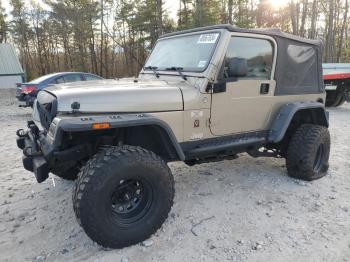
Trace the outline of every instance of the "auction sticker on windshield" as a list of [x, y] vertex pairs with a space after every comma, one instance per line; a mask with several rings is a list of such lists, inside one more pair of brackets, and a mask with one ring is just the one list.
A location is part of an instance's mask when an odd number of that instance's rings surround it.
[[215, 43], [219, 35], [218, 33], [212, 34], [212, 33], [210, 34], [204, 34], [200, 35], [199, 39], [198, 40], [197, 44], [208, 44]]

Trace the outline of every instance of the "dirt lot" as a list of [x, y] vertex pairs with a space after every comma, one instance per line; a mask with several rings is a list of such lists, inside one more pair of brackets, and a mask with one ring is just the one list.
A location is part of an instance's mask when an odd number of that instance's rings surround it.
[[309, 183], [299, 181], [289, 178], [286, 173], [284, 160], [263, 158], [255, 159], [243, 154], [236, 160], [188, 167], [181, 163], [170, 164], [176, 180], [176, 192], [175, 203], [169, 217], [163, 227], [145, 243], [120, 250], [106, 250], [95, 244], [88, 238], [76, 222], [72, 207], [71, 196], [73, 182], [68, 182], [53, 176], [42, 184], [37, 184], [31, 173], [24, 170], [21, 164], [21, 151], [15, 147], [15, 131], [25, 126], [25, 121], [30, 118], [31, 110], [20, 108], [9, 92], [0, 91], [0, 122], [2, 126], [0, 136], [1, 159], [0, 172], [0, 260], [5, 261], [133, 261], [305, 261], [350, 261], [350, 104], [330, 110], [332, 146], [329, 175], [320, 180]]

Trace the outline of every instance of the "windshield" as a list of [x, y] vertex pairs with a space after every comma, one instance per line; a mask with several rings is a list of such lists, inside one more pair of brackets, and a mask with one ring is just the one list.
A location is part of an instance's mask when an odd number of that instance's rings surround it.
[[166, 39], [158, 41], [145, 65], [145, 70], [150, 70], [146, 67], [152, 67], [158, 70], [165, 70], [171, 67], [181, 68], [184, 71], [197, 72], [201, 72], [205, 70], [209, 63], [219, 37], [219, 33], [205, 33], [203, 34], [199, 34], [187, 36], [181, 36], [169, 39]]

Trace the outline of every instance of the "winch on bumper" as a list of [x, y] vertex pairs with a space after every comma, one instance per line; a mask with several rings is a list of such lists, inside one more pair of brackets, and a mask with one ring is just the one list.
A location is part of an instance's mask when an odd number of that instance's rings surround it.
[[46, 180], [50, 171], [54, 165], [58, 163], [62, 164], [62, 162], [75, 160], [78, 161], [88, 153], [84, 154], [87, 151], [84, 145], [80, 145], [64, 150], [59, 150], [49, 143], [47, 139], [46, 132], [40, 131], [33, 121], [28, 121], [28, 130], [26, 131], [22, 129], [17, 130], [17, 147], [23, 150], [23, 158], [22, 156], [23, 165], [25, 169], [34, 173], [38, 183], [40, 183]]

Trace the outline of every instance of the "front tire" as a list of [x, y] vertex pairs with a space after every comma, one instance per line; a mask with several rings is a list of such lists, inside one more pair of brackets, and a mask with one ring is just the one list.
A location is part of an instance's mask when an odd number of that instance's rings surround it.
[[329, 165], [328, 163], [330, 151], [330, 135], [328, 130], [326, 127], [309, 124], [305, 124], [299, 127], [292, 137], [288, 147], [286, 161], [287, 171], [288, 169], [288, 175], [295, 178], [309, 181], [321, 178], [326, 175]]
[[170, 169], [160, 157], [151, 152], [139, 147], [128, 146], [105, 148], [97, 154], [84, 166], [79, 174], [73, 194], [73, 204], [76, 217], [86, 233], [92, 240], [105, 247], [114, 248], [121, 248], [135, 244], [148, 238], [159, 229], [167, 217], [173, 203], [174, 191], [174, 181]]

